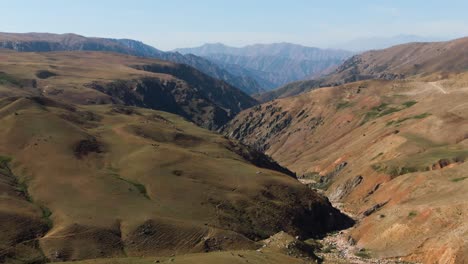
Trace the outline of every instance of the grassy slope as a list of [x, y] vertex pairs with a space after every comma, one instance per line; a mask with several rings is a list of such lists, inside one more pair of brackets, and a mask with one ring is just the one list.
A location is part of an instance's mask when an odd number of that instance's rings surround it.
[[[47, 208], [46, 217], [51, 220], [52, 228], [46, 235], [37, 237], [42, 251], [49, 260], [69, 260], [104, 257], [147, 256], [159, 256], [226, 249], [252, 249], [258, 247], [253, 240], [266, 237], [282, 230], [305, 235], [317, 234], [339, 226], [341, 216], [321, 197], [308, 190], [293, 178], [280, 173], [255, 167], [228, 148], [233, 144], [221, 136], [195, 126], [174, 115], [150, 110], [104, 106], [76, 107], [38, 98], [9, 99], [0, 100], [0, 119], [3, 127], [0, 131], [0, 154], [12, 157], [11, 168], [20, 182], [24, 182], [27, 190], [36, 205]], [[15, 240], [7, 239], [1, 242], [15, 246]], [[14, 226], [1, 226], [9, 230]]]
[[[148, 59], [112, 53], [92, 52], [58, 52], [36, 53], [22, 53], [0, 50], [0, 96], [6, 96], [43, 95], [47, 97], [72, 103], [85, 104], [122, 103], [172, 112], [181, 115], [202, 126], [210, 128], [215, 128], [223, 124], [236, 113], [243, 109], [255, 105], [256, 101], [239, 90], [223, 82], [207, 76], [191, 67], [154, 59]], [[134, 69], [137, 67], [142, 68], [146, 65], [151, 65], [160, 71], [152, 72]], [[109, 84], [122, 85], [119, 91], [113, 93], [108, 89]], [[49, 72], [54, 74], [48, 78], [38, 78], [38, 72]], [[177, 77], [171, 73], [182, 71], [184, 75]], [[135, 97], [130, 101], [126, 101], [130, 96]], [[173, 105], [169, 105], [168, 101], [174, 101]], [[96, 88], [102, 86], [102, 91]]]
[[[250, 144], [258, 144], [283, 165], [301, 174], [313, 173], [328, 174], [344, 161], [349, 164], [332, 181], [333, 183], [327, 192], [330, 198], [345, 203], [346, 209], [358, 215], [377, 204], [389, 201], [379, 212], [363, 219], [353, 233], [360, 247], [371, 248], [375, 254], [386, 257], [409, 255], [408, 259], [430, 261], [442, 257], [450, 263], [463, 261], [468, 245], [461, 237], [466, 236], [466, 225], [462, 219], [467, 217], [466, 195], [468, 183], [464, 178], [468, 163], [462, 163], [467, 157], [468, 106], [466, 102], [468, 95], [468, 75], [460, 74], [435, 83], [416, 81], [368, 81], [348, 84], [340, 87], [321, 89], [299, 96], [278, 100], [244, 111], [232, 122], [226, 133], [243, 139]], [[441, 159], [449, 160], [452, 164], [442, 169], [436, 167]], [[358, 174], [364, 178], [356, 188], [349, 187]], [[421, 217], [407, 217], [414, 214]]]
[[281, 254], [272, 252], [261, 253], [256, 251], [230, 251], [228, 252], [216, 252], [204, 254], [190, 254], [176, 257], [156, 258], [133, 258], [111, 259], [99, 259], [73, 262], [79, 264], [143, 264], [155, 263], [157, 261], [161, 263], [198, 264], [211, 264], [226, 263], [233, 264], [242, 263], [265, 264], [300, 263], [304, 263], [304, 260], [298, 259]]

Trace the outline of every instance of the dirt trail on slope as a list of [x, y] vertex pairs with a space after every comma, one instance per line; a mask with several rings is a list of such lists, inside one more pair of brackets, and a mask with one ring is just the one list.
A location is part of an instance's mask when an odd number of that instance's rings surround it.
[[429, 82], [428, 84], [432, 86], [437, 89], [444, 94], [447, 94], [448, 93], [439, 83], [435, 82]]

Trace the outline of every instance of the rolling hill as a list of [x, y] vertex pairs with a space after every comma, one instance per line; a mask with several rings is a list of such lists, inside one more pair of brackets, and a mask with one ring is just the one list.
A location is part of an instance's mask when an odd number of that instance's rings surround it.
[[290, 82], [299, 80], [308, 79], [321, 76], [331, 71], [352, 55], [351, 52], [340, 50], [332, 50], [307, 47], [299, 45], [287, 43], [261, 44], [251, 45], [240, 48], [230, 47], [219, 43], [217, 44], [206, 44], [200, 47], [192, 48], [177, 49], [176, 51], [186, 54], [194, 54], [208, 59], [216, 63], [234, 74], [239, 75], [247, 76], [254, 79], [265, 89], [270, 90]]
[[212, 129], [218, 128], [242, 110], [255, 105], [256, 101], [241, 91], [222, 81], [213, 78], [189, 66], [153, 59], [148, 59], [113, 53], [93, 52], [50, 52], [40, 53], [18, 52], [3, 50], [0, 54], [0, 95], [9, 96], [41, 95], [71, 103], [88, 104], [117, 103], [144, 107], [171, 112], [183, 116], [201, 126]]
[[425, 77], [430, 77], [434, 80], [446, 78], [448, 74], [464, 72], [468, 69], [468, 37], [445, 42], [410, 43], [404, 44], [381, 50], [368, 51], [350, 58], [341, 65], [332, 73], [322, 78], [291, 83], [275, 90], [263, 93], [256, 98], [263, 102], [278, 98], [282, 98], [299, 94], [316, 88], [337, 85], [361, 80], [376, 79], [388, 80], [401, 79], [407, 79]]
[[[328, 232], [350, 226], [354, 222], [331, 206], [326, 198], [308, 189], [292, 176], [273, 170], [277, 165], [265, 156], [237, 142], [196, 126], [173, 114], [146, 109], [113, 105], [98, 105], [78, 106], [42, 97], [5, 97], [0, 100], [0, 154], [0, 259], [2, 263], [44, 263], [48, 261], [66, 261], [98, 258], [159, 257], [224, 250], [252, 250], [245, 253], [251, 256], [260, 245], [256, 241], [267, 238], [282, 230], [304, 238], [321, 236]], [[278, 260], [291, 258], [281, 255]]]
[[129, 39], [117, 39], [86, 37], [75, 34], [28, 33], [21, 34], [17, 33], [0, 33], [0, 48], [9, 49], [21, 52], [41, 52], [64, 51], [98, 51], [115, 52], [130, 55], [150, 58], [154, 58], [189, 65], [214, 78], [222, 80], [250, 94], [261, 92], [262, 90], [258, 84], [252, 79], [245, 76], [236, 76], [221, 68], [210, 61], [194, 55], [185, 55], [175, 52], [164, 52], [141, 42]]
[[[468, 179], [466, 173], [468, 169], [468, 73], [456, 73], [466, 65], [465, 49], [458, 46], [467, 39], [443, 44], [417, 44], [422, 48], [432, 50], [445, 45], [448, 50], [440, 50], [445, 56], [440, 55], [415, 61], [406, 65], [396, 66], [400, 56], [386, 69], [412, 78], [401, 80], [370, 80], [354, 82], [338, 86], [314, 90], [294, 97], [279, 99], [251, 108], [242, 112], [223, 129], [224, 133], [269, 154], [282, 165], [297, 173], [303, 183], [326, 194], [332, 202], [355, 217], [358, 222], [356, 226], [342, 234], [342, 242], [366, 257], [422, 263], [466, 263], [468, 256], [467, 226], [468, 206], [466, 195], [468, 188]], [[427, 76], [422, 70], [414, 68], [414, 63], [418, 63], [429, 72]], [[372, 52], [365, 55], [377, 62], [381, 59]], [[460, 54], [447, 56], [456, 50], [448, 49], [453, 45]], [[446, 59], [447, 66], [438, 59]], [[438, 80], [443, 72], [446, 78]], [[407, 54], [420, 51], [411, 49]], [[409, 75], [407, 69], [415, 69]], [[363, 68], [362, 72], [371, 71]]]

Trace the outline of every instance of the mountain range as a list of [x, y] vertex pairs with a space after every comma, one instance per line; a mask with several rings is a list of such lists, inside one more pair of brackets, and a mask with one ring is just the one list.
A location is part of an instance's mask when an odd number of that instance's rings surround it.
[[446, 42], [440, 42], [410, 43], [398, 45], [387, 49], [370, 51], [355, 55], [345, 61], [331, 73], [326, 76], [312, 80], [306, 80], [290, 83], [277, 89], [260, 94], [256, 98], [263, 102], [279, 98], [297, 95], [303, 92], [317, 88], [370, 79], [381, 79], [388, 80], [414, 78], [435, 73], [439, 73], [442, 77], [450, 73], [456, 73], [465, 71], [468, 66], [466, 58], [468, 54], [466, 47], [468, 42], [468, 38], [462, 38]]
[[259, 44], [247, 46], [240, 48], [231, 47], [219, 43], [215, 44], [206, 44], [200, 47], [192, 48], [177, 49], [176, 51], [184, 54], [194, 54], [205, 58], [216, 63], [230, 72], [245, 75], [256, 80], [264, 89], [269, 90], [293, 81], [318, 77], [330, 72], [353, 54], [352, 52], [341, 50], [322, 49], [287, 43], [263, 44]]
[[[163, 52], [137, 41], [125, 39], [89, 38], [73, 34], [28, 33], [24, 34], [0, 33], [0, 263], [17, 264], [74, 263], [78, 264], [223, 263], [235, 264], [330, 263], [440, 263], [455, 264], [468, 262], [468, 199], [468, 132], [468, 38], [442, 42], [404, 44], [357, 54], [336, 50], [322, 50], [284, 43], [233, 48], [218, 44], [205, 45], [194, 51]], [[264, 91], [263, 85], [270, 85], [305, 76], [276, 90]], [[235, 80], [246, 80], [243, 90], [231, 83]]]
[[[468, 259], [468, 240], [459, 238], [467, 236], [468, 225], [465, 220], [468, 215], [467, 193], [468, 147], [468, 37], [447, 42], [403, 44], [383, 50], [367, 52], [353, 57], [340, 66], [337, 71], [320, 81], [305, 81], [284, 86], [283, 97], [253, 107], [241, 112], [223, 128], [224, 135], [242, 142], [268, 154], [281, 165], [297, 173], [300, 181], [314, 189], [320, 190], [336, 205], [345, 205], [346, 212], [357, 220], [357, 224], [336, 237], [347, 240], [352, 249], [360, 249], [362, 253], [355, 253], [368, 259], [374, 257], [395, 263], [402, 261], [413, 263], [466, 263]], [[373, 261], [355, 262], [350, 258], [348, 263], [379, 263]], [[346, 247], [338, 251], [344, 254], [350, 247]], [[330, 243], [337, 246], [341, 242]]]

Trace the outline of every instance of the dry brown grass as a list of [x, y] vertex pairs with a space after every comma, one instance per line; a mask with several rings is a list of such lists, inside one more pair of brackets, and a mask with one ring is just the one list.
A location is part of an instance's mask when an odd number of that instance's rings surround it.
[[[106, 257], [145, 256], [166, 256], [198, 252], [222, 250], [255, 249], [257, 245], [254, 240], [264, 238], [281, 230], [300, 235], [316, 235], [341, 226], [345, 220], [322, 198], [299, 183], [296, 179], [278, 172], [256, 167], [228, 148], [233, 144], [222, 136], [198, 127], [173, 114], [145, 109], [126, 108], [111, 105], [99, 106], [74, 106], [43, 98], [0, 99], [0, 153], [11, 158], [11, 168], [19, 182], [23, 182], [33, 203], [19, 201], [16, 207], [4, 197], [0, 210], [14, 216], [2, 219], [1, 234], [8, 230], [13, 234], [0, 239], [3, 246], [23, 246], [23, 240], [40, 242], [37, 246], [49, 260], [73, 260]], [[32, 238], [14, 239], [23, 231], [15, 225], [24, 218], [29, 224], [24, 225], [29, 228], [51, 221], [51, 229]], [[30, 217], [22, 212], [30, 210]]]
[[[294, 97], [276, 100], [245, 111], [232, 121], [225, 133], [262, 148], [282, 165], [300, 174], [319, 173], [323, 176], [332, 173], [338, 165], [347, 162], [347, 166], [332, 178], [332, 183], [327, 192], [331, 200], [345, 203], [345, 209], [358, 215], [377, 204], [388, 202], [379, 212], [363, 219], [352, 233], [359, 246], [370, 249], [381, 257], [396, 257], [412, 255], [407, 260], [428, 261], [443, 257], [449, 263], [457, 263], [465, 256], [467, 243], [459, 237], [466, 236], [466, 224], [462, 219], [467, 218], [466, 194], [468, 190], [468, 181], [451, 181], [465, 176], [468, 164], [466, 158], [468, 151], [468, 95], [467, 74], [463, 73], [435, 83], [418, 80], [410, 81], [364, 81], [331, 88], [324, 88]], [[364, 179], [354, 187], [352, 182], [360, 174]], [[406, 217], [412, 211], [424, 211], [413, 218]], [[380, 220], [379, 213], [388, 216]], [[440, 164], [453, 163], [441, 168]]]

